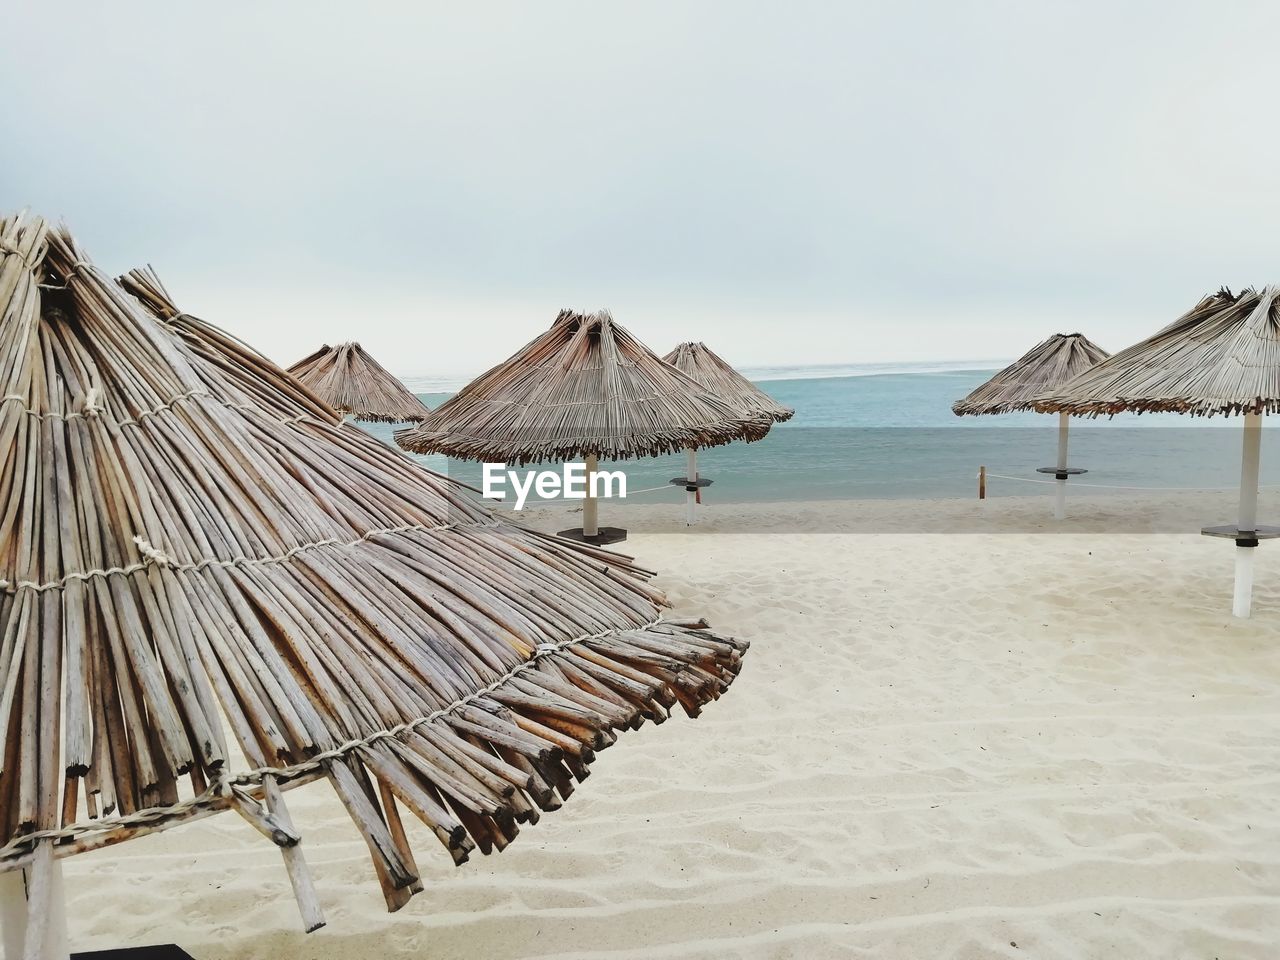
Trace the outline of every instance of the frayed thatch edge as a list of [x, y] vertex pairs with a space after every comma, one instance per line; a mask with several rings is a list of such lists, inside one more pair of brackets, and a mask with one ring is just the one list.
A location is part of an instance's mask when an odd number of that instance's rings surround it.
[[[220, 811], [258, 802], [267, 777], [284, 789], [335, 776], [335, 765], [366, 767], [378, 780], [379, 749], [389, 750], [388, 760], [412, 752], [411, 738], [422, 728], [435, 735], [459, 735], [451, 720], [464, 726], [461, 734], [484, 740], [475, 723], [462, 714], [467, 709], [481, 711], [494, 723], [490, 761], [500, 761], [505, 738], [533, 736], [553, 746], [527, 758], [528, 787], [511, 789], [501, 807], [478, 817], [491, 835], [472, 838], [475, 826], [434, 831], [460, 866], [478, 846], [483, 854], [503, 849], [518, 831], [517, 823], [536, 823], [541, 811], [557, 810], [573, 791], [572, 783], [584, 781], [597, 752], [617, 742], [612, 732], [639, 728], [647, 720], [662, 724], [677, 704], [691, 717], [697, 717], [705, 704], [719, 698], [735, 680], [750, 643], [709, 630], [705, 620], [658, 620], [633, 627], [622, 627], [545, 646], [485, 687], [430, 714], [398, 725], [291, 766], [233, 773], [213, 784], [202, 795], [165, 807], [151, 807], [126, 816], [101, 818], [17, 836], [0, 850], [0, 872], [25, 866], [41, 842], [53, 841], [55, 857], [100, 848], [197, 820]], [[568, 707], [578, 710], [580, 729], [589, 735], [573, 734], [549, 715]], [[537, 673], [540, 700], [534, 703], [519, 681]], [[565, 669], [573, 670], [574, 683], [565, 680]], [[392, 793], [412, 807], [391, 783]], [[589, 716], [597, 724], [589, 728], [583, 718]], [[574, 691], [568, 699], [555, 690]]]
[[592, 438], [565, 438], [539, 443], [527, 443], [512, 447], [483, 439], [440, 433], [426, 433], [411, 427], [393, 434], [397, 443], [412, 452], [440, 454], [454, 458], [487, 462], [503, 462], [521, 465], [544, 462], [562, 462], [594, 456], [601, 460], [617, 461], [679, 453], [691, 447], [702, 449], [740, 441], [755, 442], [767, 435], [773, 421], [763, 419], [741, 421], [730, 427], [706, 427], [700, 430], [682, 430], [641, 438], [629, 436], [625, 445], [611, 445]]
[[[1034, 398], [1034, 409], [1044, 413], [1062, 412], [1083, 417], [1113, 416], [1118, 413], [1174, 413], [1204, 417], [1275, 413], [1280, 411], [1280, 289], [1270, 286], [1259, 289], [1248, 287], [1235, 294], [1226, 286], [1200, 300], [1194, 307], [1150, 337], [1118, 353], [1065, 384]], [[1230, 374], [1270, 371], [1269, 376], [1240, 377], [1240, 388], [1251, 378], [1251, 389], [1233, 395], [1232, 385], [1211, 381], [1224, 379], [1223, 372]], [[1271, 394], [1254, 393], [1259, 380], [1270, 380]], [[1197, 383], [1208, 388], [1203, 396], [1194, 395]]]
[[1037, 401], [1033, 406], [1037, 413], [1066, 413], [1070, 415], [1091, 418], [1127, 413], [1138, 415], [1146, 413], [1175, 413], [1198, 417], [1206, 417], [1280, 413], [1280, 398], [1264, 399], [1260, 397], [1249, 401], [1233, 400], [1168, 400], [1164, 401], [1118, 398], [1106, 401], [1086, 401], [1074, 402], [1051, 400]]

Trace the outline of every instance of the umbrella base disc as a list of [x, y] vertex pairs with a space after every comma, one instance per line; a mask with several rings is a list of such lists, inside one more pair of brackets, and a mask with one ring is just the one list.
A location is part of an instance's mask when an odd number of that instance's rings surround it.
[[1206, 536], [1218, 538], [1235, 540], [1238, 546], [1256, 547], [1260, 541], [1280, 538], [1280, 526], [1258, 525], [1256, 529], [1251, 531], [1242, 531], [1234, 524], [1210, 526], [1202, 528], [1201, 533]]
[[1067, 468], [1049, 467], [1036, 468], [1036, 472], [1042, 474], [1053, 474], [1055, 478], [1064, 480], [1071, 476], [1084, 474], [1089, 471], [1083, 468], [1065, 467]]
[[597, 534], [589, 536], [584, 534], [582, 528], [559, 531], [557, 535], [564, 538], [600, 546], [625, 541], [627, 537], [627, 532], [624, 528], [610, 527], [599, 527]]
[[195, 960], [186, 951], [173, 944], [165, 944], [137, 947], [109, 949], [105, 950], [74, 953], [70, 954], [71, 960]]
[[672, 485], [681, 486], [691, 491], [704, 487], [709, 487], [715, 481], [702, 477], [692, 481], [684, 477], [673, 478], [668, 482]]

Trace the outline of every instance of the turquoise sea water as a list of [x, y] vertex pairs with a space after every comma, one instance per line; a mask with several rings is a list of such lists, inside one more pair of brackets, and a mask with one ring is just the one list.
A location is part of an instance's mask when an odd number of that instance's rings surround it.
[[[725, 502], [883, 498], [973, 497], [979, 464], [986, 465], [990, 474], [1044, 480], [1034, 469], [1056, 461], [1057, 416], [1032, 414], [956, 418], [949, 405], [995, 373], [994, 369], [958, 370], [923, 364], [905, 368], [863, 368], [853, 375], [828, 375], [851, 368], [814, 367], [759, 371], [761, 386], [776, 399], [796, 409], [796, 416], [754, 444], [738, 443], [699, 452], [699, 473], [714, 480], [705, 498]], [[1091, 471], [1071, 484], [1074, 493], [1114, 494], [1112, 487], [1206, 488], [1238, 486], [1242, 418], [1205, 420], [1166, 414], [1088, 421], [1073, 417], [1069, 463]], [[677, 502], [682, 491], [664, 485], [686, 471], [683, 455], [623, 463], [631, 498]], [[988, 496], [1049, 494], [1053, 485], [992, 478]], [[421, 456], [427, 465], [479, 487], [480, 466]], [[1280, 483], [1280, 453], [1270, 439], [1280, 431], [1264, 429], [1262, 483]], [[390, 443], [393, 427], [373, 423], [365, 428]], [[445, 391], [419, 394], [433, 408], [451, 395]]]

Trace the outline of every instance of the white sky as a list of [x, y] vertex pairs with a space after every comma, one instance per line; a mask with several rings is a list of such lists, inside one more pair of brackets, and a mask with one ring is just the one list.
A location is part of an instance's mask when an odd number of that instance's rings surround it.
[[470, 375], [504, 358], [551, 323], [559, 307], [607, 308], [660, 354], [681, 339], [702, 339], [740, 365], [1011, 358], [1052, 332], [1080, 330], [1113, 351], [1156, 330], [1213, 288], [1276, 281], [1274, 225], [1280, 221], [1276, 119], [1280, 61], [1265, 43], [1280, 26], [1280, 4], [1240, 2], [786, 2], [508, 3], [232, 4], [215, 11], [176, 4], [8, 2], [0, 66], [0, 206], [65, 218], [99, 264], [112, 271], [152, 262], [184, 308], [228, 329], [287, 364], [323, 342], [356, 338], [399, 375]]

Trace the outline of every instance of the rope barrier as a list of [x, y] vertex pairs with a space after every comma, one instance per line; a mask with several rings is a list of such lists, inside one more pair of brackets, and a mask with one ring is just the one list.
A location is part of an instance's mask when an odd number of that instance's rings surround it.
[[[1101, 484], [1090, 482], [1072, 480], [1071, 487], [1089, 487], [1101, 489], [1114, 489], [1121, 490], [1181, 492], [1237, 491], [1239, 486], [1217, 487], [1185, 487], [1122, 485]], [[985, 475], [987, 479], [999, 479], [1025, 483], [1046, 484], [1055, 484], [1060, 481], [1054, 480], [1038, 479], [994, 474], [988, 471]], [[1259, 489], [1280, 488], [1280, 484], [1259, 485]]]
[[683, 493], [683, 488], [678, 487], [668, 483], [657, 487], [649, 488], [633, 491], [629, 491], [627, 497], [658, 491], [666, 491], [679, 490]]
[[[660, 486], [632, 491], [628, 489], [626, 497], [608, 498], [613, 499], [625, 500], [637, 495], [660, 491], [666, 491], [679, 490], [683, 493], [683, 489], [669, 484], [664, 484]], [[526, 506], [543, 506], [559, 504], [568, 502], [565, 498], [561, 497], [550, 499], [545, 499], [529, 497], [525, 500]], [[502, 500], [497, 500], [486, 498], [486, 503], [493, 504], [495, 509], [502, 509], [505, 505]], [[508, 508], [510, 512], [518, 512], [513, 508]]]

